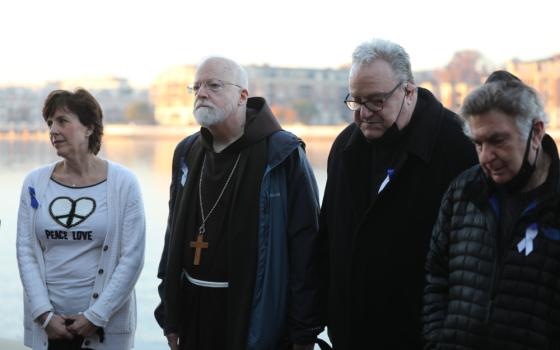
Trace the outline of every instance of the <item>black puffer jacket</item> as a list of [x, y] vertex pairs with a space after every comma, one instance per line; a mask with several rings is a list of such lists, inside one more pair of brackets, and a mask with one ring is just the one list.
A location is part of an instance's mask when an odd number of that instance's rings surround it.
[[[469, 169], [453, 182], [443, 200], [439, 217], [433, 232], [431, 245], [426, 264], [427, 274], [427, 284], [425, 288], [423, 312], [423, 332], [429, 349], [509, 349], [560, 349], [560, 193], [558, 152], [553, 140], [546, 134], [542, 147], [552, 158], [544, 194], [529, 205], [515, 224], [508, 238], [499, 242], [497, 231], [496, 201], [479, 165]], [[518, 245], [525, 237], [527, 229], [535, 224], [539, 231], [533, 241], [533, 250], [527, 256], [525, 250], [519, 252]]]

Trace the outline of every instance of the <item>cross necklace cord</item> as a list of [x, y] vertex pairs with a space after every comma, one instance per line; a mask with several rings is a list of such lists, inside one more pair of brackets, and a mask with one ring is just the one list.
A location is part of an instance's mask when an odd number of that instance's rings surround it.
[[205, 224], [208, 219], [214, 211], [216, 207], [223, 195], [237, 167], [241, 154], [239, 154], [229, 175], [219, 195], [214, 204], [206, 216], [204, 214], [203, 202], [202, 197], [202, 181], [206, 158], [206, 155], [204, 155], [202, 166], [199, 179], [199, 201], [201, 213], [202, 222], [200, 226], [196, 241], [190, 241], [190, 247], [195, 249], [194, 260], [193, 264], [197, 266], [201, 264], [200, 263], [201, 251], [208, 248], [208, 242], [203, 241], [204, 236], [205, 232]]

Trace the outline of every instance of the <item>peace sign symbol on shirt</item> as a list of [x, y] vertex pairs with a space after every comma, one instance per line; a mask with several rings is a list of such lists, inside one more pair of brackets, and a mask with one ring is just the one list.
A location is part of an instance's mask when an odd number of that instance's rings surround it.
[[53, 200], [49, 206], [49, 212], [54, 221], [68, 229], [77, 225], [84, 221], [95, 211], [96, 203], [94, 199], [87, 197], [82, 197], [75, 200], [69, 197], [58, 197]]

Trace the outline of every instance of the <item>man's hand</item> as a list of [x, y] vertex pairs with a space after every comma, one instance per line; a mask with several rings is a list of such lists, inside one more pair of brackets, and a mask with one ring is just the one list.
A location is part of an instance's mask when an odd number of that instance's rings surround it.
[[166, 335], [168, 342], [168, 344], [171, 350], [178, 350], [178, 341], [179, 339], [178, 334], [174, 333], [170, 333]]
[[[48, 336], [48, 339], [73, 339], [73, 335], [66, 329], [65, 322], [64, 318], [57, 314], [54, 314], [48, 324], [45, 330]], [[39, 322], [42, 324], [46, 319], [48, 312], [39, 317]]]
[[294, 344], [293, 346], [293, 350], [313, 350], [314, 346], [314, 344], [300, 345], [302, 344]]
[[82, 313], [78, 315], [68, 316], [64, 319], [68, 320], [72, 320], [72, 323], [67, 326], [66, 327], [69, 332], [75, 335], [78, 335], [84, 337], [88, 337], [94, 334], [98, 327], [89, 321]]

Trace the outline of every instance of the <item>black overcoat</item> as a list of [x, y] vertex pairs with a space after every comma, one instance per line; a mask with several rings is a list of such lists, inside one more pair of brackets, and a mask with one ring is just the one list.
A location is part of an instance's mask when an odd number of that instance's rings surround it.
[[433, 227], [443, 194], [454, 177], [477, 162], [475, 149], [470, 141], [463, 133], [460, 119], [452, 112], [444, 108], [428, 90], [419, 88], [417, 102], [405, 138], [401, 140], [402, 151], [398, 153], [394, 175], [382, 192], [372, 202], [367, 198], [373, 182], [368, 176], [370, 167], [369, 144], [356, 124], [349, 125], [335, 140], [329, 156], [327, 181], [321, 214], [321, 233], [329, 237], [328, 255], [328, 322], [329, 335], [336, 349], [349, 349], [362, 348], [365, 343], [368, 349], [421, 349], [420, 313], [424, 280], [424, 264]]

